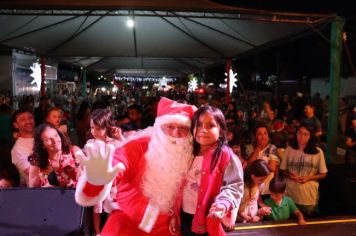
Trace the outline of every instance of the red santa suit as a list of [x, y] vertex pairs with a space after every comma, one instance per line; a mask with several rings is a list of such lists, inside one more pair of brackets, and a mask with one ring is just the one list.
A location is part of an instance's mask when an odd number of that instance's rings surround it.
[[[187, 137], [175, 139], [165, 134], [161, 129], [161, 125], [169, 123], [175, 123], [186, 126], [190, 126], [192, 116], [195, 110], [194, 106], [178, 103], [162, 97], [158, 105], [157, 117], [152, 132], [149, 136], [143, 136], [130, 141], [123, 146], [116, 149], [112, 158], [112, 166], [116, 166], [120, 163], [125, 170], [115, 177], [118, 189], [116, 199], [120, 209], [112, 212], [101, 233], [102, 236], [111, 235], [117, 236], [128, 235], [132, 236], [147, 235], [171, 235], [168, 229], [174, 206], [181, 183], [191, 161], [192, 144], [192, 138], [189, 133]], [[102, 184], [98, 183], [96, 180], [101, 178], [100, 173], [93, 175], [89, 172], [90, 166], [84, 165], [86, 169], [80, 179], [76, 191], [76, 200], [80, 205], [87, 206], [92, 205], [101, 200], [105, 197], [110, 189], [112, 181]], [[96, 151], [91, 149], [89, 157], [99, 162], [101, 157], [97, 158], [92, 156], [103, 154], [105, 151]]]

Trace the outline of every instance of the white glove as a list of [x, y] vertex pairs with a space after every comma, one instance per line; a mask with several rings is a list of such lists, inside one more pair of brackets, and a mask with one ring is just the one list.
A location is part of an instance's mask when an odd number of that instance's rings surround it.
[[76, 156], [81, 159], [81, 162], [84, 167], [84, 169], [88, 182], [94, 185], [105, 185], [109, 183], [117, 176], [120, 171], [124, 171], [124, 168], [119, 164], [113, 167], [111, 166], [113, 155], [115, 148], [113, 145], [104, 143], [103, 141], [94, 141], [96, 142], [86, 144], [84, 148], [86, 155], [84, 157], [83, 153], [77, 152]]

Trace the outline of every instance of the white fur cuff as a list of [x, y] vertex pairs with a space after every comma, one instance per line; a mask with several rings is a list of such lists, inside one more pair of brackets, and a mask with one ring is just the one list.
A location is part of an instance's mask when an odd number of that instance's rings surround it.
[[93, 206], [100, 202], [104, 200], [110, 192], [110, 191], [113, 181], [105, 185], [104, 186], [104, 187], [97, 196], [93, 197], [89, 197], [84, 194], [83, 190], [85, 186], [88, 181], [87, 180], [86, 173], [82, 171], [82, 175], [79, 178], [76, 189], [75, 195], [75, 199], [78, 204], [85, 207], [88, 206]]
[[176, 123], [188, 126], [189, 128], [191, 125], [191, 120], [189, 117], [182, 115], [165, 115], [156, 118], [154, 126], [160, 126], [163, 124], [172, 123]]

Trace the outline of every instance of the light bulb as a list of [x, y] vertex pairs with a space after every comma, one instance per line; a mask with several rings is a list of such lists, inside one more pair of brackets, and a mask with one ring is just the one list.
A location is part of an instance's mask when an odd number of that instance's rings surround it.
[[133, 28], [134, 27], [134, 23], [133, 19], [129, 18], [127, 21], [127, 25], [129, 28]]

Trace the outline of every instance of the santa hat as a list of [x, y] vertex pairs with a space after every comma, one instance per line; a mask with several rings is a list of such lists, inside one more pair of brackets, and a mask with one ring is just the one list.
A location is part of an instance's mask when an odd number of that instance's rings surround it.
[[281, 121], [277, 120], [273, 125], [273, 126], [272, 128], [273, 132], [278, 132], [283, 130], [284, 128], [284, 123]]
[[159, 102], [158, 105], [157, 112], [157, 116], [155, 122], [155, 126], [170, 123], [177, 123], [185, 125], [190, 127], [191, 125], [191, 121], [194, 113], [197, 109], [195, 106], [187, 104], [179, 103], [175, 101], [169, 99], [165, 97], [162, 97]]

